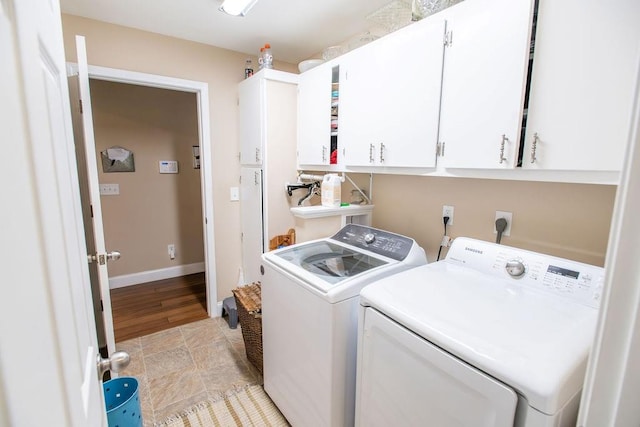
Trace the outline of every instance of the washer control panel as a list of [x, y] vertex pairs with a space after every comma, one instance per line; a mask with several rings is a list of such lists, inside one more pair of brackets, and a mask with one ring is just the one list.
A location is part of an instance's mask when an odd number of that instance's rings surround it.
[[488, 242], [465, 238], [457, 238], [452, 245], [446, 257], [445, 261], [475, 269], [483, 273], [499, 277], [511, 281], [519, 286], [526, 286], [572, 299], [578, 302], [594, 307], [598, 307], [601, 299], [604, 280], [604, 269], [600, 267], [520, 249]]
[[518, 278], [522, 276], [526, 273], [526, 267], [523, 260], [518, 258], [507, 261], [505, 265], [505, 268], [508, 274], [513, 277]]
[[355, 224], [348, 224], [330, 239], [373, 252], [386, 257], [401, 261], [405, 259], [409, 254], [413, 246], [417, 245], [414, 240], [408, 237], [377, 229]]

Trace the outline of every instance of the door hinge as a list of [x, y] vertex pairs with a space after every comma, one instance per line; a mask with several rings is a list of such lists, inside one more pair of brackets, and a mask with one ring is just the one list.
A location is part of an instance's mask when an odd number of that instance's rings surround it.
[[440, 156], [443, 157], [445, 153], [445, 143], [443, 142], [439, 142], [438, 144], [437, 142], [436, 152], [436, 156]]
[[82, 100], [80, 99], [78, 100], [79, 104], [79, 113], [82, 114], [83, 114], [83, 107]]
[[94, 206], [90, 205], [90, 215], [92, 219], [94, 216], [93, 211], [93, 207]]
[[443, 43], [445, 47], [448, 47], [452, 46], [453, 41], [452, 36], [452, 31], [445, 31], [444, 38], [444, 43]]
[[101, 298], [100, 303], [102, 313], [104, 310], [103, 301]]

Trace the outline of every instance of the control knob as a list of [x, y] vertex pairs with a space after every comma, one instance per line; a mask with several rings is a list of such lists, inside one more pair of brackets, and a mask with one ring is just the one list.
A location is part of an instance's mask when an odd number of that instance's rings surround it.
[[526, 271], [526, 267], [522, 260], [518, 259], [512, 259], [507, 262], [505, 266], [506, 271], [511, 277], [518, 278], [524, 275]]
[[375, 238], [375, 234], [373, 233], [368, 233], [364, 235], [364, 239], [365, 243], [370, 244], [374, 242]]

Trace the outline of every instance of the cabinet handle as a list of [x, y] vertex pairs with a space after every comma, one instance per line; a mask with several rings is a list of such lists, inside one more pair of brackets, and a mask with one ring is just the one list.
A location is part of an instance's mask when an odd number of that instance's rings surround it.
[[385, 146], [382, 142], [380, 145], [380, 162], [383, 163], [384, 163], [384, 152]]
[[327, 155], [326, 157], [327, 152], [327, 148], [328, 147], [324, 146], [322, 148], [322, 163], [326, 163], [327, 159]]
[[259, 163], [260, 161], [260, 148], [256, 148], [255, 151], [255, 159], [256, 163]]
[[500, 146], [500, 159], [499, 163], [501, 164], [506, 161], [507, 161], [507, 158], [504, 157], [505, 145], [506, 142], [509, 142], [509, 137], [508, 139], [504, 133], [502, 136], [502, 140]]
[[534, 132], [532, 145], [531, 152], [531, 162], [532, 164], [536, 162], [537, 161], [536, 152], [537, 148], [537, 144], [539, 140], [538, 134]]
[[374, 144], [370, 144], [369, 157], [370, 163], [374, 163]]

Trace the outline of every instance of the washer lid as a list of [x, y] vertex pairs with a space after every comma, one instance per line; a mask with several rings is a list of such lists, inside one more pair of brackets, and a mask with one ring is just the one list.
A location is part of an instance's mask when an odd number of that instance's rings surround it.
[[402, 272], [369, 285], [361, 291], [361, 304], [375, 308], [436, 345], [512, 387], [527, 399], [529, 405], [546, 414], [554, 414], [582, 388], [588, 354], [595, 330], [597, 318], [597, 309], [522, 286], [516, 281], [509, 281], [446, 262], [438, 262]]
[[357, 296], [364, 283], [371, 281], [373, 277], [383, 276], [403, 265], [397, 261], [327, 239], [302, 243], [263, 254], [263, 260], [268, 264], [273, 265], [290, 275], [294, 276], [298, 281], [332, 302], [336, 302], [348, 298]]
[[307, 271], [322, 279], [329, 284], [335, 284], [344, 280], [388, 263], [382, 259], [373, 257], [368, 254], [325, 240], [308, 245], [296, 246], [277, 252], [276, 256], [290, 262], [290, 263]]

